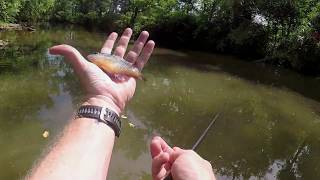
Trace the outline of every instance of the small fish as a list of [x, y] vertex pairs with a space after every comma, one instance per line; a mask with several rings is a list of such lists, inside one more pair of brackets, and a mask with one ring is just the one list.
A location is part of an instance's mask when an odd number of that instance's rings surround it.
[[91, 54], [87, 56], [88, 60], [95, 64], [96, 65], [104, 71], [111, 74], [121, 74], [133, 77], [139, 79], [143, 79], [142, 74], [138, 68], [132, 65], [133, 64], [127, 61], [122, 58], [109, 54], [98, 53], [96, 54]]

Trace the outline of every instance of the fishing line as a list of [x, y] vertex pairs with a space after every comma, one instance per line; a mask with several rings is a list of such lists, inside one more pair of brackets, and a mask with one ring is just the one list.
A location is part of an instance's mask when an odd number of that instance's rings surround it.
[[[220, 113], [219, 113], [215, 115], [213, 119], [210, 123], [209, 125], [198, 139], [194, 144], [191, 149], [194, 150], [198, 149], [197, 148], [203, 140], [208, 132], [212, 126], [216, 121], [220, 115]], [[173, 179], [171, 173], [163, 180], [171, 180]]]

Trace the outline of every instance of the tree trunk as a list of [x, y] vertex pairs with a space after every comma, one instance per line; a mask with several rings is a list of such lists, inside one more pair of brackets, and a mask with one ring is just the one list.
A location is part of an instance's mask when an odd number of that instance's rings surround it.
[[132, 15], [130, 20], [130, 24], [129, 24], [132, 29], [134, 29], [134, 24], [135, 26], [136, 19], [138, 15], [138, 11], [139, 12], [137, 7], [135, 7], [134, 10], [133, 15]]

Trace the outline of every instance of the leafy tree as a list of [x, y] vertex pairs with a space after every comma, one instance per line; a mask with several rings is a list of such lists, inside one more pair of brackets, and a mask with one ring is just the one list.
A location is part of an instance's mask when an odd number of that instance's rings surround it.
[[76, 23], [78, 14], [79, 14], [76, 8], [77, 8], [77, 4], [76, 1], [72, 0], [67, 1], [61, 0], [56, 0], [55, 3], [53, 10], [52, 16], [51, 17], [51, 21], [66, 22], [72, 23]]
[[149, 10], [156, 5], [154, 0], [129, 0], [128, 2], [128, 6], [126, 7], [126, 11], [121, 17], [121, 21], [123, 21], [123, 25], [133, 27], [133, 29], [135, 25], [137, 20], [141, 14]]
[[261, 58], [271, 63], [284, 65], [302, 71], [316, 72], [320, 67], [319, 63], [320, 19], [320, 2], [316, 0], [306, 0], [302, 1], [288, 0], [176, 0], [71, 0], [5, 0], [0, 2], [0, 22], [26, 22], [30, 24], [49, 21], [53, 22], [72, 23], [82, 25], [88, 28], [99, 27], [105, 29], [107, 23], [110, 31], [116, 27], [121, 28], [129, 26], [138, 31], [145, 29], [149, 30], [154, 38], [159, 44], [179, 48], [188, 48], [208, 51], [234, 54], [249, 58]]
[[181, 11], [187, 14], [189, 14], [194, 11], [196, 6], [197, 0], [179, 0], [179, 6]]
[[0, 22], [14, 22], [16, 21], [15, 16], [19, 13], [22, 1], [23, 0], [3, 0], [5, 1], [0, 1]]
[[56, 0], [25, 0], [21, 5], [20, 11], [18, 16], [18, 20], [21, 21], [25, 22], [34, 23], [41, 21], [46, 21], [50, 18], [49, 17], [50, 12], [54, 5], [55, 1]]

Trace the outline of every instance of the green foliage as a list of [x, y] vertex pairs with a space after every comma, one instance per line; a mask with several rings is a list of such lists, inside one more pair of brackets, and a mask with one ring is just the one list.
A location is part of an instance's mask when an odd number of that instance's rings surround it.
[[22, 4], [19, 15], [18, 17], [19, 21], [34, 23], [38, 22], [39, 21], [46, 21], [50, 18], [49, 17], [50, 12], [54, 5], [55, 1], [56, 0], [25, 0]]
[[[320, 65], [319, 56], [320, 55], [319, 50], [320, 46], [319, 41], [319, 27], [318, 20], [320, 12], [320, 2], [313, 0], [308, 0], [306, 1], [297, 1], [292, 11], [290, 15], [284, 16], [281, 18], [277, 17], [275, 21], [277, 24], [276, 27], [273, 23], [271, 26], [277, 30], [269, 32], [270, 39], [268, 42], [268, 54], [273, 60], [274, 63], [281, 64], [286, 64], [287, 66], [308, 74], [319, 74]], [[276, 21], [278, 19], [282, 19], [282, 21]], [[296, 13], [292, 13], [293, 11]]]
[[97, 27], [105, 30], [121, 29], [130, 26], [137, 32], [146, 29], [150, 31], [152, 36], [160, 45], [178, 48], [187, 48], [240, 55], [252, 59], [268, 59], [272, 63], [285, 65], [301, 71], [309, 71], [310, 67], [316, 67], [314, 71], [318, 71], [320, 31], [320, 2], [316, 0], [295, 1], [290, 0], [175, 0], [70, 0], [6, 0], [0, 2], [0, 22], [21, 22], [36, 23], [42, 21], [79, 24], [89, 28]]
[[15, 18], [19, 12], [21, 7], [22, 0], [3, 0], [5, 1], [0, 1], [0, 22], [15, 22], [16, 19]]
[[152, 21], [152, 16], [145, 16], [145, 15], [150, 13], [151, 9], [156, 6], [156, 2], [153, 0], [133, 0], [129, 1], [128, 5], [125, 9], [125, 12], [121, 15], [119, 20], [118, 23], [121, 26], [129, 26], [135, 29], [141, 29], [142, 23], [147, 21], [150, 20]]
[[72, 0], [68, 1], [62, 0], [56, 0], [55, 5], [53, 9], [53, 14], [52, 12], [51, 20], [57, 21], [60, 22], [65, 22], [74, 23], [77, 21], [77, 17], [78, 15], [76, 7], [77, 7]]

